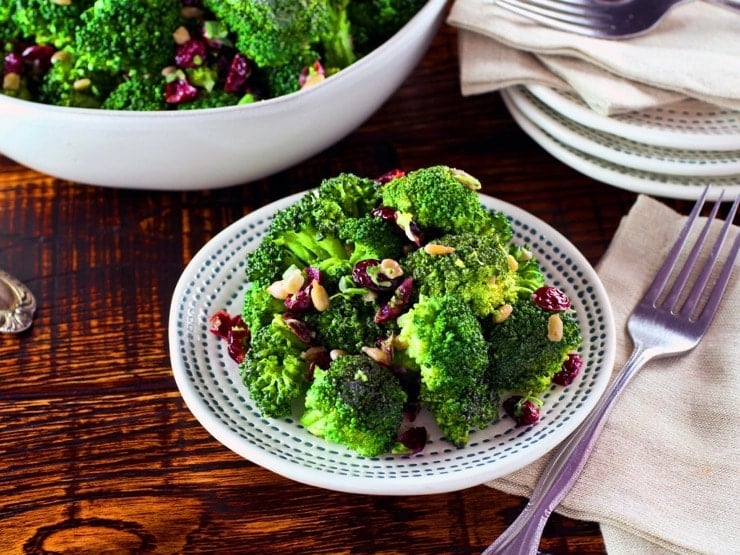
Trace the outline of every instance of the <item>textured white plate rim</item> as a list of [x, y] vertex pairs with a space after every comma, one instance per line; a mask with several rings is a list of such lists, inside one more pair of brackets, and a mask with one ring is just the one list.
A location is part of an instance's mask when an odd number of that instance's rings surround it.
[[[631, 124], [628, 119], [618, 119], [599, 114], [583, 105], [579, 104], [551, 89], [541, 85], [529, 85], [525, 87], [541, 101], [570, 119], [585, 126], [647, 144], [669, 148], [708, 150], [737, 150], [740, 143], [740, 128], [736, 133], [712, 134], [701, 132], [697, 129], [692, 131], [684, 130], [669, 130], [662, 128]], [[716, 111], [732, 112], [717, 106]]]
[[[509, 98], [523, 114], [539, 127], [558, 140], [594, 157], [627, 167], [647, 172], [704, 177], [715, 175], [719, 176], [740, 174], [740, 156], [733, 159], [727, 157], [724, 161], [713, 163], [696, 163], [703, 153], [727, 152], [728, 156], [735, 151], [704, 151], [680, 149], [670, 149], [648, 145], [642, 147], [648, 154], [650, 150], [663, 151], [664, 159], [650, 157], [639, 151], [642, 144], [591, 128], [584, 126], [549, 107], [543, 103], [539, 104], [521, 87], [508, 87], [507, 91]], [[593, 140], [588, 136], [596, 134], [604, 143]], [[681, 152], [690, 153], [692, 157], [679, 158]], [[558, 120], [558, 117], [566, 119], [570, 125]], [[603, 143], [616, 145], [613, 148]], [[633, 144], [626, 144], [628, 140]]]
[[[507, 90], [501, 90], [501, 96], [515, 121], [528, 135], [544, 149], [563, 163], [596, 180], [630, 191], [671, 198], [691, 200], [696, 200], [707, 185], [718, 184], [708, 192], [707, 199], [716, 200], [724, 188], [727, 199], [740, 192], [740, 184], [736, 184], [739, 176], [676, 176], [650, 173], [620, 166], [588, 155], [579, 151], [566, 148], [523, 114], [514, 103]], [[680, 184], [678, 180], [692, 180], [696, 184]], [[734, 183], [725, 183], [729, 180], [734, 180]]]
[[[273, 472], [301, 483], [332, 490], [353, 493], [387, 495], [412, 495], [442, 493], [471, 487], [505, 475], [517, 470], [546, 454], [566, 437], [591, 410], [606, 387], [614, 361], [615, 333], [613, 318], [607, 294], [597, 274], [580, 252], [564, 237], [552, 227], [530, 214], [512, 205], [481, 194], [482, 202], [489, 208], [500, 210], [521, 224], [536, 241], [546, 236], [546, 241], [582, 280], [596, 308], [601, 326], [601, 336], [585, 340], [596, 345], [600, 359], [596, 367], [588, 360], [583, 374], [588, 373], [591, 383], [582, 385], [586, 388], [583, 396], [573, 399], [575, 412], [566, 416], [560, 421], [556, 418], [546, 425], [548, 414], [544, 412], [541, 424], [525, 429], [514, 428], [509, 424], [504, 434], [508, 442], [533, 437], [535, 441], [490, 464], [460, 470], [447, 468], [432, 479], [425, 476], [396, 476], [394, 464], [404, 468], [428, 465], [436, 470], [439, 460], [425, 460], [425, 452], [412, 457], [383, 457], [366, 460], [371, 463], [383, 466], [379, 476], [340, 476], [314, 468], [308, 468], [274, 455], [247, 441], [217, 417], [188, 375], [188, 371], [199, 372], [200, 368], [190, 368], [192, 361], [183, 359], [182, 352], [199, 347], [191, 345], [184, 346], [180, 338], [181, 325], [191, 329], [206, 341], [225, 351], [224, 344], [207, 332], [207, 314], [196, 314], [190, 301], [193, 276], [204, 270], [209, 271], [215, 253], [226, 253], [235, 234], [246, 234], [251, 222], [268, 219], [275, 211], [297, 200], [304, 193], [299, 193], [270, 204], [238, 220], [220, 232], [201, 248], [186, 267], [174, 290], [169, 317], [169, 347], [174, 379], [184, 401], [199, 423], [217, 440], [237, 454]], [[246, 285], [242, 268], [230, 268], [226, 278], [220, 277], [217, 287], [225, 297], [235, 299]], [[275, 430], [276, 435], [290, 435], [289, 428], [297, 425], [263, 418], [260, 424]], [[453, 452], [452, 457], [463, 462], [476, 454], [470, 445], [460, 450], [450, 446], [444, 450]], [[326, 444], [325, 456], [342, 458], [342, 449]], [[241, 248], [230, 255], [243, 255], [247, 250]], [[561, 404], [554, 393], [554, 408]], [[560, 391], [561, 399], [566, 397], [567, 388]], [[555, 260], [545, 263], [558, 265], [564, 263]], [[184, 323], [182, 310], [185, 305], [187, 314]], [[581, 314], [582, 318], [596, 318], [592, 315]], [[231, 372], [239, 375], [234, 363]], [[203, 296], [215, 298], [204, 290]]]

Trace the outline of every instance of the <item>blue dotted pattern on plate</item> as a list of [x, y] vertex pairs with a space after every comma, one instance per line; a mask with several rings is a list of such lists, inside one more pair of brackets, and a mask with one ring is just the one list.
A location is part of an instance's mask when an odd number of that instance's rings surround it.
[[[586, 363], [580, 377], [569, 388], [553, 388], [542, 397], [545, 402], [540, 423], [530, 428], [516, 428], [507, 416], [485, 429], [471, 433], [469, 445], [459, 449], [446, 442], [426, 414], [420, 415], [417, 425], [427, 425], [430, 432], [429, 442], [422, 453], [412, 456], [386, 456], [366, 458], [312, 436], [294, 418], [264, 419], [254, 406], [240, 380], [238, 368], [226, 352], [225, 345], [208, 332], [208, 317], [222, 308], [233, 314], [240, 312], [246, 281], [244, 277], [246, 253], [255, 247], [269, 224], [270, 216], [252, 221], [248, 215], [222, 241], [220, 236], [214, 239], [215, 248], [192, 272], [183, 286], [181, 298], [172, 300], [177, 352], [172, 353], [175, 371], [179, 371], [202, 406], [189, 405], [196, 416], [213, 435], [243, 456], [299, 481], [312, 481], [301, 476], [304, 470], [336, 477], [346, 483], [337, 489], [352, 491], [351, 479], [436, 482], [425, 487], [444, 492], [445, 475], [470, 474], [469, 485], [474, 485], [514, 470], [542, 455], [542, 443], [555, 444], [550, 438], [554, 433], [564, 439], [563, 426], [569, 429], [584, 416], [584, 404], [603, 391], [607, 378], [610, 314], [596, 294], [584, 271], [571, 256], [571, 249], [525, 221], [512, 219], [516, 242], [528, 245], [545, 270], [549, 283], [559, 286], [569, 294], [578, 313], [584, 336], [581, 352]], [[508, 471], [496, 473], [497, 464]], [[389, 484], [387, 493], [395, 493], [394, 486]], [[520, 459], [515, 466], [511, 466], [511, 458]]]

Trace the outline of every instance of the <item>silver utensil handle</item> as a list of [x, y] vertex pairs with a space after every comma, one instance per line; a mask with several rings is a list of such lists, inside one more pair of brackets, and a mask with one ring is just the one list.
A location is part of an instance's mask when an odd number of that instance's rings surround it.
[[636, 345], [628, 361], [587, 418], [562, 444], [555, 449], [549, 462], [543, 471], [527, 504], [515, 521], [484, 551], [482, 555], [536, 555], [543, 529], [551, 513], [565, 497], [575, 483], [596, 443], [610, 412], [621, 393], [638, 370], [651, 359], [659, 355], [659, 350], [647, 349], [640, 345]]

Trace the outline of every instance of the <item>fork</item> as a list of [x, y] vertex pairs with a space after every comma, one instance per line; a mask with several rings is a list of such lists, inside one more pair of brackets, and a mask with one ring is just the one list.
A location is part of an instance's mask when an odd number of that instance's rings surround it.
[[517, 519], [484, 551], [482, 555], [536, 555], [543, 528], [551, 513], [564, 498], [579, 476], [617, 399], [640, 368], [652, 359], [685, 353], [694, 348], [705, 334], [717, 310], [736, 263], [740, 246], [740, 233], [736, 235], [722, 267], [715, 269], [738, 207], [740, 195], [734, 199], [724, 223], [707, 257], [701, 253], [712, 223], [716, 216], [724, 195], [720, 194], [682, 267], [677, 267], [679, 255], [688, 245], [689, 234], [701, 211], [709, 189], [708, 186], [699, 197], [677, 239], [644, 296], [638, 303], [628, 319], [627, 328], [633, 343], [633, 351], [625, 365], [586, 419], [557, 449], [542, 473], [529, 501]]
[[[684, 3], [690, 0], [495, 0], [495, 4], [550, 27], [578, 34], [607, 39], [618, 39], [632, 37], [647, 33], [658, 24], [673, 6]], [[740, 0], [704, 0], [709, 3], [733, 9], [740, 10]]]

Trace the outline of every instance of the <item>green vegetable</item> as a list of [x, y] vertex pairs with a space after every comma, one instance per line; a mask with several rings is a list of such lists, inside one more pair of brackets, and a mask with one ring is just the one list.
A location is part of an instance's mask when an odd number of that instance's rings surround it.
[[[346, 0], [204, 0], [203, 6], [186, 5], [180, 0], [75, 0], [68, 3], [49, 0], [13, 0], [0, 6], [0, 40], [4, 53], [22, 54], [27, 45], [39, 45], [66, 52], [73, 62], [46, 80], [48, 58], [23, 71], [20, 84], [15, 80], [0, 93], [45, 103], [81, 107], [132, 110], [198, 109], [247, 103], [295, 92], [304, 84], [303, 78], [312, 73], [330, 76], [350, 65], [388, 38], [425, 4], [421, 0], [393, 2]], [[198, 89], [194, 92], [187, 87], [164, 89], [158, 102], [150, 102], [151, 83], [139, 83], [140, 78], [159, 76], [164, 72]], [[230, 68], [237, 54], [242, 61], [233, 73]], [[108, 102], [107, 97], [113, 90], [116, 96]]]
[[[446, 439], [459, 448], [467, 444], [472, 431], [484, 428], [498, 419], [502, 396], [516, 393], [535, 405], [569, 355], [578, 349], [582, 341], [578, 321], [568, 299], [554, 287], [541, 289], [547, 281], [539, 264], [526, 247], [511, 242], [512, 229], [505, 215], [486, 211], [472, 186], [476, 178], [444, 166], [435, 166], [390, 179], [373, 180], [346, 173], [327, 179], [292, 205], [275, 213], [259, 246], [246, 259], [246, 275], [250, 283], [245, 294], [241, 317], [252, 335], [250, 347], [241, 365], [244, 382], [259, 409], [267, 416], [295, 415], [305, 401], [301, 422], [312, 433], [371, 457], [386, 452], [414, 454], [413, 440], [404, 439], [404, 416], [419, 408], [429, 411]], [[420, 224], [419, 233], [429, 241], [421, 246], [406, 234], [398, 212], [405, 209]], [[554, 296], [563, 302], [546, 310], [534, 303]], [[434, 201], [436, 193], [447, 202]]]
[[183, 22], [181, 15], [182, 6], [180, 0], [95, 0], [94, 4], [81, 14], [74, 38], [74, 46], [80, 60], [91, 70], [105, 70], [115, 73], [134, 71], [145, 73], [159, 73], [165, 67], [172, 64], [175, 51], [174, 32]]
[[352, 354], [359, 354], [363, 347], [374, 346], [377, 340], [392, 334], [392, 326], [384, 326], [374, 322], [374, 316], [377, 309], [374, 302], [366, 301], [363, 297], [356, 295], [345, 296], [337, 295], [332, 297], [330, 306], [326, 311], [311, 313], [306, 319], [307, 323], [315, 330], [317, 343]]
[[165, 109], [163, 91], [165, 84], [164, 78], [159, 75], [151, 75], [136, 73], [131, 73], [129, 77], [112, 90], [102, 104], [102, 109], [144, 111], [153, 111]]
[[401, 263], [414, 278], [419, 294], [436, 296], [453, 294], [468, 303], [475, 314], [480, 318], [492, 315], [501, 305], [512, 301], [518, 296], [517, 283], [517, 274], [509, 264], [508, 248], [487, 236], [467, 232], [456, 235], [445, 235], [434, 241], [435, 245], [449, 247], [453, 250], [446, 254], [429, 254], [427, 249], [419, 249], [411, 252]]
[[359, 55], [365, 55], [377, 47], [403, 27], [425, 4], [425, 0], [366, 0], [364, 1], [350, 1], [347, 7], [347, 15], [352, 31], [352, 35], [355, 52]]
[[261, 328], [252, 336], [248, 357], [241, 367], [242, 379], [249, 391], [251, 397], [264, 416], [271, 417], [285, 417], [292, 413], [293, 404], [303, 396], [308, 388], [309, 363], [302, 357], [302, 353], [308, 349], [308, 344], [302, 341], [291, 329], [280, 314], [276, 314], [268, 325]]
[[[48, 0], [10, 0], [3, 2], [9, 6], [0, 9], [0, 20], [3, 19], [2, 10], [6, 10], [10, 12], [7, 17], [11, 17], [22, 37], [34, 37], [38, 44], [50, 44], [58, 48], [62, 48], [72, 43], [77, 31], [81, 14], [95, 3], [95, 0], [76, 0], [67, 4], [59, 3]], [[20, 38], [19, 35], [15, 37], [7, 36], [3, 38]]]
[[344, 355], [333, 361], [327, 370], [317, 369], [312, 383], [306, 394], [305, 410], [299, 422], [312, 434], [338, 444], [342, 444], [364, 456], [372, 457], [388, 452], [395, 444], [398, 431], [403, 419], [403, 410], [407, 395], [390, 369], [375, 362], [365, 355]]
[[498, 418], [499, 396], [488, 380], [488, 345], [483, 336], [481, 325], [468, 305], [458, 297], [453, 295], [438, 296], [422, 296], [412, 308], [398, 319], [401, 330], [398, 339], [401, 344], [406, 345], [405, 354], [418, 364], [421, 375], [420, 402], [429, 409], [439, 427], [449, 441], [458, 446], [464, 446], [468, 441], [470, 430], [487, 426]]
[[382, 190], [382, 204], [406, 215], [426, 232], [424, 236], [428, 239], [442, 234], [453, 233], [495, 234], [499, 241], [506, 242], [511, 239], [511, 225], [503, 214], [494, 214], [485, 209], [481, 204], [477, 193], [480, 183], [467, 173], [445, 166], [433, 166], [410, 172], [385, 184]]
[[[296, 203], [275, 214], [267, 233], [259, 247], [247, 258], [247, 276], [250, 281], [275, 281], [290, 265], [302, 268], [310, 266], [324, 272], [335, 284], [342, 276], [350, 273], [354, 261], [359, 255], [352, 256], [353, 245], [348, 245], [347, 241], [359, 240], [358, 249], [364, 251], [387, 251], [399, 243], [384, 243], [392, 240], [390, 234], [384, 226], [366, 223], [346, 222], [363, 214], [377, 201], [377, 183], [351, 174], [342, 174], [323, 182], [317, 190], [309, 193]], [[373, 245], [371, 241], [384, 242]]]
[[[490, 346], [489, 350], [492, 382], [495, 387], [502, 390], [518, 391], [525, 394], [536, 395], [546, 390], [550, 386], [552, 378], [560, 369], [566, 358], [580, 346], [582, 339], [578, 323], [572, 311], [553, 312], [540, 308], [529, 298], [523, 298], [516, 302], [510, 315], [501, 323], [490, 323], [486, 327], [485, 336]], [[555, 341], [548, 339], [548, 319], [555, 315], [561, 319], [563, 326], [562, 339]]]

